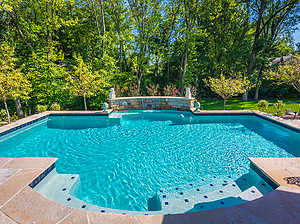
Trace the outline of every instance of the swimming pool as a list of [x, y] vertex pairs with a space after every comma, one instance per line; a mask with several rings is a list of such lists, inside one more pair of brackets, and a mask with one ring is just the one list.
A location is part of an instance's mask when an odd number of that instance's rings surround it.
[[128, 113], [113, 113], [109, 116], [56, 116], [52, 115], [47, 119], [43, 120], [0, 138], [1, 157], [58, 157], [56, 164], [58, 173], [80, 174], [82, 193], [79, 198], [89, 203], [105, 207], [135, 211], [148, 211], [148, 200], [157, 194], [160, 189], [167, 189], [177, 186], [189, 185], [203, 179], [230, 177], [235, 180], [247, 173], [249, 169], [248, 157], [290, 157], [299, 156], [300, 139], [299, 134], [253, 115], [225, 116], [194, 116], [188, 112], [140, 111], [132, 111]]

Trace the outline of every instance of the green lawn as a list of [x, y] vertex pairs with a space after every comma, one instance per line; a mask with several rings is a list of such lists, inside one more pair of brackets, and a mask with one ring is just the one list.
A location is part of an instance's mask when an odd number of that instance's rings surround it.
[[[226, 110], [242, 110], [243, 107], [244, 109], [245, 110], [258, 110], [257, 105], [258, 101], [250, 100], [247, 102], [241, 102], [241, 98], [236, 98], [234, 99], [230, 99], [226, 101]], [[222, 110], [223, 108], [223, 99], [204, 99], [199, 101], [201, 105], [201, 110]], [[283, 99], [283, 102], [286, 104], [283, 110], [285, 113], [285, 109], [291, 109], [300, 113], [300, 100], [296, 99]], [[276, 112], [273, 103], [277, 103], [277, 99], [268, 99], [269, 105], [267, 113], [275, 114]]]

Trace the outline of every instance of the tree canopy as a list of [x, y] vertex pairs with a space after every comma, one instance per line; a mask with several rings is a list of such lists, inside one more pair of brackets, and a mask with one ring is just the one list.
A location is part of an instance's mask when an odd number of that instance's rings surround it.
[[[109, 88], [118, 85], [125, 87], [136, 85], [141, 94], [145, 94], [149, 85], [159, 85], [159, 93], [168, 85], [175, 86], [183, 96], [185, 85], [197, 87], [196, 97], [216, 97], [215, 93], [209, 89], [203, 80], [209, 77], [218, 79], [223, 75], [229, 78], [239, 72], [246, 74], [250, 86], [256, 84], [256, 90], [251, 90], [250, 95], [259, 98], [259, 92], [268, 96], [278, 96], [288, 91], [280, 90], [263, 75], [269, 70], [269, 63], [273, 58], [295, 53], [293, 36], [300, 18], [300, 0], [217, 0], [213, 1], [183, 0], [168, 1], [164, 0], [111, 0], [107, 1], [63, 0], [50, 1], [46, 0], [22, 1], [9, 0], [0, 2], [0, 41], [14, 47], [14, 68], [31, 84], [30, 100], [19, 99], [25, 112], [39, 104], [50, 105], [55, 102], [59, 103], [63, 109], [81, 109], [86, 98], [81, 94], [77, 94], [74, 76], [74, 66], [78, 66], [78, 58], [72, 56], [79, 54], [88, 69], [88, 74], [93, 76], [97, 74], [102, 77], [96, 86], [101, 86], [100, 91], [93, 87], [89, 90], [87, 106], [91, 109], [99, 109], [108, 96]], [[14, 110], [13, 101], [8, 101], [10, 110]]]

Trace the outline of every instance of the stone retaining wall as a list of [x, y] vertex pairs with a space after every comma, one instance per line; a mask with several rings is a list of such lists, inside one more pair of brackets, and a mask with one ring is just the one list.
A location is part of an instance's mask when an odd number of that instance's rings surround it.
[[190, 109], [194, 107], [194, 98], [176, 97], [162, 97], [156, 96], [158, 97], [152, 96], [154, 97], [128, 97], [109, 99], [109, 107], [115, 111], [134, 110], [173, 110], [186, 111], [190, 111]]

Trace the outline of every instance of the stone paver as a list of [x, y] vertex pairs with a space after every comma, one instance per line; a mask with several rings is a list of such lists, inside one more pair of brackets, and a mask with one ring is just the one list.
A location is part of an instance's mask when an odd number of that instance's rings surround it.
[[1, 169], [3, 165], [4, 165], [11, 160], [13, 159], [9, 158], [0, 158], [0, 167]]
[[2, 212], [0, 210], [0, 223], [3, 224], [16, 224], [16, 222], [11, 219]]
[[62, 220], [59, 222], [57, 223], [60, 224], [65, 224], [76, 223], [85, 224], [89, 224], [87, 211], [82, 209], [73, 209], [75, 210], [68, 215]]
[[119, 223], [126, 224], [139, 224], [138, 220], [132, 215], [125, 215], [108, 213], [92, 212], [88, 211], [89, 223], [92, 224], [108, 224], [106, 223], [113, 224], [121, 224]]
[[294, 222], [296, 220], [300, 221], [300, 209], [299, 205], [300, 199], [300, 190], [295, 189], [283, 186], [277, 187], [277, 189], [261, 198], [247, 203], [241, 204], [239, 206], [248, 212], [252, 214], [269, 223], [275, 224], [290, 223]]
[[165, 216], [163, 215], [136, 215], [136, 217], [139, 221], [142, 224], [159, 224], [163, 223], [164, 219]]
[[0, 169], [0, 184], [1, 184], [7, 180], [12, 176], [21, 170], [19, 169]]
[[267, 224], [267, 222], [256, 216], [250, 213], [238, 206], [232, 206], [226, 208], [228, 215], [231, 221], [231, 223], [252, 224]]
[[226, 224], [230, 224], [229, 218], [225, 209], [226, 208], [222, 208], [218, 209], [199, 212], [188, 213], [184, 214], [170, 215], [165, 216], [164, 219], [163, 224], [180, 224], [184, 223], [191, 224], [200, 224], [198, 223], [205, 224], [221, 224], [219, 223]]
[[26, 224], [39, 223], [55, 223], [61, 220], [70, 213], [74, 210], [73, 208], [66, 206], [52, 200], [48, 199], [31, 188], [27, 186], [16, 195], [6, 204], [1, 208], [3, 212], [17, 222]]
[[51, 166], [57, 159], [58, 158], [14, 158], [14, 159], [5, 164], [2, 168], [3, 169], [7, 169], [11, 168], [18, 169], [28, 169], [32, 168], [39, 169], [45, 169]]
[[33, 169], [29, 172], [25, 174], [21, 171], [24, 174], [22, 175], [18, 175], [18, 173], [11, 177], [0, 185], [0, 208], [17, 193], [23, 188], [28, 185], [37, 177], [41, 174], [41, 170], [37, 170]]

